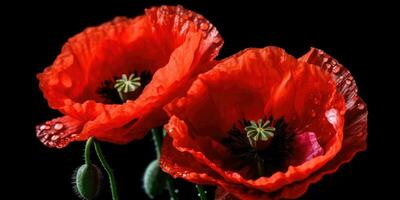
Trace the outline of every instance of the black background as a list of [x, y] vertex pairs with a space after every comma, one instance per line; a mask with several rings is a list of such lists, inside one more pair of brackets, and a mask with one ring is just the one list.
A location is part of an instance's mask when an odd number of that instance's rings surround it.
[[[287, 2], [280, 3], [243, 1], [217, 4], [211, 1], [155, 1], [146, 0], [126, 2], [73, 2], [69, 1], [21, 3], [13, 14], [6, 16], [14, 21], [9, 33], [17, 38], [15, 45], [9, 50], [17, 58], [13, 58], [16, 74], [23, 75], [24, 90], [14, 91], [12, 101], [20, 103], [11, 116], [17, 116], [19, 121], [26, 120], [12, 135], [16, 137], [7, 150], [14, 153], [5, 152], [12, 158], [7, 166], [19, 170], [9, 183], [14, 199], [21, 199], [27, 195], [32, 199], [79, 199], [73, 194], [71, 174], [82, 162], [83, 143], [74, 143], [61, 150], [45, 148], [35, 137], [34, 125], [59, 116], [59, 112], [50, 109], [39, 88], [35, 75], [51, 64], [68, 38], [80, 32], [88, 26], [95, 26], [112, 19], [116, 16], [126, 16], [133, 17], [143, 13], [144, 8], [165, 4], [174, 5], [179, 4], [201, 14], [217, 27], [225, 41], [218, 58], [224, 58], [248, 47], [263, 47], [269, 45], [279, 46], [295, 56], [300, 56], [308, 51], [311, 46], [322, 49], [337, 59], [351, 71], [358, 85], [360, 95], [368, 105], [369, 113], [369, 127], [368, 150], [357, 155], [352, 162], [341, 167], [335, 174], [324, 177], [322, 181], [311, 186], [302, 199], [342, 199], [352, 198], [363, 199], [377, 194], [382, 198], [388, 198], [394, 185], [384, 180], [394, 175], [395, 166], [388, 163], [396, 157], [389, 155], [396, 148], [390, 145], [392, 130], [381, 108], [383, 94], [392, 89], [395, 84], [388, 87], [378, 87], [385, 79], [377, 69], [386, 66], [380, 57], [386, 51], [382, 45], [394, 45], [388, 38], [385, 22], [394, 27], [388, 20], [392, 13], [375, 4], [321, 3], [295, 4]], [[147, 199], [141, 187], [141, 177], [146, 166], [155, 156], [150, 136], [140, 141], [136, 141], [124, 146], [102, 143], [104, 153], [114, 170], [118, 183], [121, 199]], [[180, 191], [181, 199], [195, 199], [194, 190], [187, 186], [181, 186]], [[104, 190], [98, 199], [110, 199], [107, 182], [103, 182]], [[166, 193], [159, 199], [168, 199]]]

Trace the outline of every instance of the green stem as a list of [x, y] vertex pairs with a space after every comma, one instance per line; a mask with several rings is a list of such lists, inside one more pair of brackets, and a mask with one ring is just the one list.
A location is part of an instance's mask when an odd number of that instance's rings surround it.
[[152, 128], [154, 129], [151, 129], [152, 134], [155, 147], [156, 151], [158, 161], [159, 160], [161, 155], [162, 139], [162, 136], [158, 131], [156, 128]]
[[93, 142], [93, 138], [91, 137], [86, 141], [85, 150], [84, 157], [86, 166], [87, 165], [91, 165], [92, 161], [91, 163], [90, 152], [90, 150]]
[[[162, 143], [163, 135], [163, 128], [160, 129], [154, 128], [152, 129], [151, 130], [155, 147], [156, 148], [157, 158], [159, 161], [161, 154]], [[170, 175], [166, 174], [166, 180], [167, 188], [169, 192], [170, 198], [172, 200], [176, 200], [178, 199], [174, 188], [173, 180]]]
[[127, 101], [126, 94], [120, 91], [118, 91], [119, 96], [122, 102], [125, 103]]
[[196, 186], [198, 193], [198, 194], [200, 198], [200, 200], [207, 200], [206, 194], [202, 186], [198, 185], [196, 185]]
[[173, 181], [173, 180], [170, 175], [166, 174], [167, 176], [166, 180], [167, 188], [169, 192], [170, 198], [172, 200], [178, 200], [178, 198], [175, 192]]
[[258, 176], [264, 176], [264, 171], [265, 173], [264, 168], [264, 160], [257, 155], [257, 159], [256, 157], [257, 163], [257, 168]]
[[93, 141], [96, 153], [103, 167], [104, 168], [108, 175], [110, 185], [112, 196], [112, 200], [116, 200], [120, 199], [118, 197], [117, 191], [115, 178], [113, 172], [111, 168], [107, 162], [103, 154], [99, 144], [95, 141]]

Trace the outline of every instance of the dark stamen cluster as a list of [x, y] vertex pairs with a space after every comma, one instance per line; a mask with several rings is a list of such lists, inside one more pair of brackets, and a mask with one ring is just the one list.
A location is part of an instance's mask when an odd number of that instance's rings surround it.
[[[227, 166], [231, 170], [242, 172], [242, 175], [248, 178], [255, 179], [262, 176], [269, 176], [278, 171], [285, 171], [287, 168], [287, 161], [291, 154], [292, 150], [292, 145], [294, 138], [294, 133], [288, 127], [283, 118], [275, 121], [270, 116], [270, 120], [275, 128], [275, 134], [266, 148], [262, 149], [255, 149], [251, 144], [244, 129], [251, 124], [248, 120], [241, 120], [237, 128], [236, 125], [228, 131], [228, 137], [222, 139], [221, 143], [228, 148], [231, 153], [239, 162], [233, 165]], [[245, 170], [249, 168], [252, 170]]]

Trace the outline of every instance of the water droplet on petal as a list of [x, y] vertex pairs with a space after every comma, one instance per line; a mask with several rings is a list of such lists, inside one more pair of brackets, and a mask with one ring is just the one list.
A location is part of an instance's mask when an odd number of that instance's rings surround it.
[[60, 137], [57, 135], [53, 135], [51, 138], [51, 140], [55, 141], [56, 140]]
[[333, 66], [329, 63], [326, 63], [325, 65], [327, 69], [329, 69]]
[[44, 125], [41, 125], [39, 129], [42, 130], [48, 129], [46, 127], [48, 126]]
[[357, 107], [359, 110], [363, 110], [365, 107], [366, 106], [362, 103], [359, 103], [357, 106]]
[[222, 38], [219, 36], [215, 38], [213, 42], [216, 44], [218, 44], [222, 42]]
[[314, 104], [319, 105], [320, 103], [320, 102], [319, 98], [315, 97], [313, 99]]
[[353, 82], [349, 79], [347, 79], [346, 82], [347, 85], [349, 85]]
[[206, 38], [208, 34], [205, 30], [203, 33], [202, 31], [202, 37], [205, 38]]
[[209, 28], [209, 24], [204, 22], [200, 24], [200, 29], [204, 31], [205, 31]]
[[340, 70], [341, 70], [339, 66], [336, 65], [333, 69], [332, 72], [336, 74], [340, 72]]
[[61, 130], [63, 128], [63, 124], [59, 123], [57, 123], [54, 125], [54, 129], [57, 130]]
[[313, 110], [311, 110], [311, 117], [315, 117], [316, 116], [316, 112]]
[[331, 108], [333, 109], [328, 109], [330, 110], [326, 111], [325, 115], [329, 123], [330, 123], [335, 127], [337, 126], [338, 116], [338, 112], [335, 108]]

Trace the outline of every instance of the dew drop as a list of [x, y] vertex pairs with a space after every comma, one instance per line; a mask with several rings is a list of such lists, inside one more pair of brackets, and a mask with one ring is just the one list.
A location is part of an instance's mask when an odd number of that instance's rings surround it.
[[365, 133], [361, 131], [357, 133], [356, 136], [359, 137], [363, 136], [364, 134]]
[[327, 69], [329, 69], [333, 66], [329, 63], [326, 63], [325, 65]]
[[314, 96], [313, 101], [315, 105], [319, 105], [320, 103], [320, 102], [319, 98], [315, 97]]
[[53, 135], [51, 138], [52, 141], [54, 141], [58, 139], [60, 137], [57, 135]]
[[311, 110], [311, 117], [315, 117], [316, 116], [316, 112], [313, 110]]
[[60, 137], [64, 138], [68, 136], [69, 135], [64, 133], [66, 132], [60, 132], [59, 135]]
[[41, 125], [39, 129], [41, 130], [41, 131], [46, 129], [47, 126], [45, 125]]
[[64, 127], [63, 124], [59, 123], [56, 123], [54, 126], [55, 131], [56, 130], [60, 130]]
[[179, 189], [175, 189], [174, 191], [175, 193], [179, 193]]
[[222, 42], [222, 38], [218, 36], [218, 37], [215, 38], [213, 42], [213, 43], [218, 44]]
[[346, 82], [347, 85], [349, 85], [353, 82], [349, 79], [347, 79]]
[[330, 110], [326, 111], [325, 115], [329, 123], [330, 123], [336, 127], [338, 118], [338, 112], [335, 108], [331, 108], [333, 109], [328, 109]]
[[205, 31], [209, 28], [209, 24], [204, 22], [203, 21], [200, 25], [200, 29], [204, 31]]
[[363, 110], [365, 107], [366, 106], [362, 103], [359, 103], [357, 106], [357, 107], [359, 110]]
[[333, 71], [332, 69], [333, 73], [337, 74], [338, 73], [339, 73], [341, 69], [340, 68], [340, 67], [336, 65], [333, 69]]
[[206, 38], [208, 34], [207, 33], [205, 30], [203, 33], [202, 31], [202, 37], [205, 38]]

